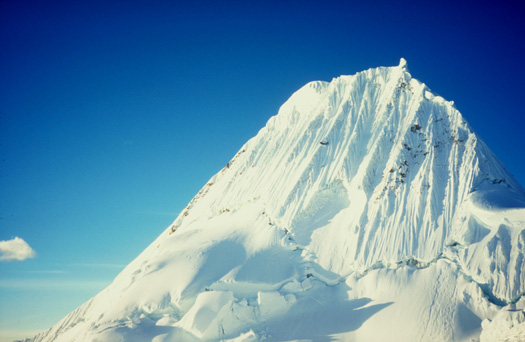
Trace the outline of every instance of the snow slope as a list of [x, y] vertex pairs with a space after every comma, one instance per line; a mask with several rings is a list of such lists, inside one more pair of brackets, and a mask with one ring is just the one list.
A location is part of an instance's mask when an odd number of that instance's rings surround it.
[[207, 183], [174, 222], [103, 291], [32, 341], [309, 341], [494, 341], [505, 336], [523, 338], [525, 315], [525, 192], [469, 126], [452, 103], [432, 94], [428, 87], [410, 76], [403, 58], [399, 66], [374, 68], [327, 82], [311, 82], [296, 92], [258, 134], [246, 143], [229, 163]]

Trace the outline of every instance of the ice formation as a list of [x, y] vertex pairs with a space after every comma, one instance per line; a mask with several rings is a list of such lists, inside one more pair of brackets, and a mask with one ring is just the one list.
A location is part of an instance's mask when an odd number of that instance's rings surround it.
[[494, 341], [503, 336], [523, 336], [525, 317], [525, 192], [449, 101], [433, 94], [426, 85], [412, 78], [403, 59], [398, 66], [374, 68], [327, 82], [312, 82], [299, 89], [257, 135], [246, 143], [224, 169], [211, 178], [174, 222], [113, 281], [111, 285], [33, 341], [238, 341]]

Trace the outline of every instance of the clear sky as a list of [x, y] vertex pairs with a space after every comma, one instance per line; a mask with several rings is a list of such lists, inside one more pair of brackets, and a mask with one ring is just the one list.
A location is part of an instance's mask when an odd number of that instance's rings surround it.
[[219, 171], [248, 139], [255, 135], [293, 92], [309, 81], [324, 80], [378, 66], [398, 65], [400, 57], [406, 58], [412, 76], [427, 84], [434, 92], [454, 102], [469, 123], [521, 183], [525, 185], [525, 53], [525, 6], [516, 1], [426, 2], [385, 1], [381, 2], [354, 1], [322, 3], [318, 1], [213, 2], [143, 1], [20, 1], [1, 1], [0, 16], [0, 241], [21, 237], [37, 252], [35, 257], [22, 261], [0, 261], [0, 341], [49, 327], [110, 283], [121, 270], [163, 231], [212, 175]]

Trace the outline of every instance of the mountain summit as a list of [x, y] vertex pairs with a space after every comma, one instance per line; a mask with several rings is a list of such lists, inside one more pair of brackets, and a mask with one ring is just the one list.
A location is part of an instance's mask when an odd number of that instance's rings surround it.
[[426, 85], [410, 77], [404, 58], [398, 66], [374, 68], [327, 82], [310, 82], [293, 94], [261, 131], [244, 145], [228, 164], [207, 182], [176, 220], [104, 290], [33, 341], [285, 341], [453, 341], [476, 340], [489, 341], [525, 333], [525, 192], [449, 101], [433, 94]]

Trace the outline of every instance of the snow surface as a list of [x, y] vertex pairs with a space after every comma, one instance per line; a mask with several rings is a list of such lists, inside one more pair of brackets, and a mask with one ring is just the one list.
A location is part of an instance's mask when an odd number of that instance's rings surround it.
[[114, 280], [111, 285], [54, 326], [30, 341], [246, 341], [467, 341], [524, 340], [525, 304], [525, 192], [476, 134], [450, 102], [433, 94], [426, 85], [412, 78], [403, 59], [397, 67], [379, 67], [326, 82], [311, 82], [296, 92], [258, 134], [246, 143], [228, 164], [207, 183], [172, 224]]

